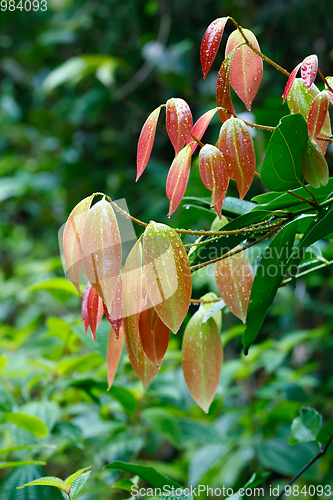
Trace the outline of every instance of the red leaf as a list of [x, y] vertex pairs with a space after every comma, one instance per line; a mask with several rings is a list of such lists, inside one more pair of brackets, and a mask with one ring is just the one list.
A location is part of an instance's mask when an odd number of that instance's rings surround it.
[[329, 173], [328, 166], [323, 153], [320, 147], [315, 141], [309, 140], [307, 146], [304, 148], [302, 158], [302, 168], [304, 176], [306, 180], [312, 187], [317, 188], [324, 186], [328, 183]]
[[302, 63], [299, 63], [292, 72], [289, 77], [283, 94], [283, 105], [292, 87], [294, 81], [296, 77], [298, 71]]
[[118, 282], [117, 287], [114, 298], [112, 303], [111, 312], [109, 313], [104, 303], [103, 304], [105, 313], [108, 320], [113, 328], [117, 338], [118, 338], [119, 334], [119, 330], [122, 322], [123, 317], [122, 304], [122, 279], [120, 274], [118, 277]]
[[144, 390], [146, 390], [151, 382], [158, 372], [159, 368], [152, 363], [146, 355], [142, 347], [140, 337], [138, 337], [137, 348], [137, 358], [134, 358], [132, 349], [128, 346], [128, 338], [125, 334], [125, 345], [127, 352], [129, 360], [133, 369], [143, 383]]
[[170, 335], [170, 330], [161, 320], [154, 309], [152, 307], [141, 312], [139, 325], [140, 327], [140, 337], [142, 346], [146, 355], [155, 366], [160, 367], [164, 356], [168, 346]]
[[214, 398], [219, 382], [223, 359], [223, 353], [219, 330], [215, 321], [212, 317], [203, 323], [203, 318], [205, 314], [205, 310], [201, 307], [193, 316], [190, 320], [185, 330], [182, 347], [182, 367], [186, 383], [192, 397], [205, 413], [208, 413], [210, 405]]
[[[235, 48], [235, 52], [231, 62], [230, 82], [231, 86], [244, 103], [248, 111], [250, 111], [252, 102], [258, 91], [262, 79], [263, 69], [263, 63], [262, 58], [246, 45], [244, 45], [244, 38], [238, 30], [234, 30], [230, 35], [227, 42], [225, 54], [227, 56]], [[244, 34], [256, 49], [260, 51], [259, 44], [254, 34], [249, 29], [243, 29]], [[239, 44], [243, 44], [241, 46], [237, 47]]]
[[183, 197], [186, 190], [187, 185], [189, 176], [191, 164], [191, 147], [192, 146], [188, 145], [180, 151], [173, 161], [169, 170], [166, 186], [166, 192], [167, 196], [170, 201], [170, 204], [168, 216], [170, 217], [179, 205]]
[[221, 41], [225, 25], [229, 17], [223, 17], [215, 20], [208, 26], [202, 40], [200, 51], [200, 55], [201, 63], [203, 74], [205, 79], [208, 72], [214, 60]]
[[318, 68], [318, 60], [317, 55], [313, 54], [305, 58], [302, 63], [301, 68], [301, 76], [305, 84], [308, 88], [310, 88], [316, 77]]
[[251, 185], [255, 174], [255, 153], [252, 139], [247, 127], [239, 118], [232, 117], [224, 123], [221, 128], [217, 146], [223, 154], [229, 171], [229, 176], [236, 181], [240, 199], [243, 199]]
[[[197, 120], [197, 121], [194, 125], [191, 132], [198, 140], [202, 140], [201, 139], [205, 132], [211, 120], [215, 114], [217, 110], [217, 108], [215, 108], [208, 111]], [[191, 154], [193, 155], [194, 152], [198, 145], [195, 141], [191, 146]], [[187, 141], [186, 145], [189, 145], [193, 140], [193, 139], [190, 134], [187, 140]]]
[[212, 192], [211, 201], [211, 206], [215, 206], [219, 202], [224, 200], [229, 183], [228, 170], [223, 154], [214, 145], [207, 144], [200, 150], [199, 157], [199, 165], [200, 175], [204, 185]]
[[172, 98], [167, 101], [166, 106], [166, 126], [169, 137], [175, 150], [175, 156], [177, 156], [189, 137], [193, 123], [192, 115], [189, 106], [183, 99], [177, 98]]
[[232, 103], [230, 91], [230, 74], [232, 59], [234, 55], [234, 50], [229, 53], [229, 54], [225, 59], [220, 68], [218, 75], [216, 87], [216, 98], [217, 106], [225, 109], [231, 112], [228, 113], [221, 109], [218, 110], [219, 116], [221, 121], [224, 122], [230, 118], [230, 113], [234, 116], [236, 114]]
[[103, 198], [100, 202], [96, 203], [89, 211], [85, 221], [82, 233], [82, 247], [84, 255], [84, 268], [89, 281], [106, 305], [107, 309], [111, 311], [112, 302], [117, 286], [121, 265], [121, 257], [122, 253], [120, 235], [117, 220], [110, 204]]
[[151, 113], [144, 124], [140, 134], [137, 150], [137, 173], [136, 182], [143, 172], [149, 160], [151, 153], [154, 141], [157, 123], [160, 112], [162, 106], [160, 106]]
[[328, 95], [326, 91], [322, 91], [315, 97], [311, 104], [308, 116], [307, 125], [308, 123], [308, 130], [310, 139], [315, 139], [321, 131], [325, 121], [327, 115], [329, 103], [329, 99]]
[[82, 311], [82, 316], [85, 328], [85, 332], [87, 335], [87, 330], [90, 325], [93, 338], [96, 342], [96, 331], [104, 313], [103, 307], [103, 303], [99, 296], [89, 282], [83, 296], [81, 311]]
[[83, 263], [82, 238], [82, 229], [93, 199], [95, 195], [92, 195], [80, 201], [72, 211], [65, 225], [63, 236], [63, 247], [64, 255], [68, 271], [68, 277], [81, 295], [80, 286], [79, 288], [80, 274], [82, 269]]
[[232, 313], [244, 322], [245, 324], [248, 305], [253, 282], [253, 275], [252, 268], [245, 253], [241, 252], [220, 261], [214, 264], [216, 282], [222, 298]]
[[115, 333], [111, 326], [108, 339], [106, 359], [107, 365], [108, 391], [111, 387], [118, 367], [122, 352], [124, 341], [124, 336], [123, 327], [120, 328], [118, 336], [117, 337]]

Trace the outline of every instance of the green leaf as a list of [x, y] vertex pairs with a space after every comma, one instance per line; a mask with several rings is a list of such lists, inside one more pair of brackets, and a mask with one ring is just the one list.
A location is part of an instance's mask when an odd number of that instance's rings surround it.
[[243, 337], [243, 342], [246, 355], [250, 346], [254, 341], [261, 327], [267, 312], [274, 299], [276, 293], [286, 270], [286, 264], [292, 252], [295, 235], [299, 221], [296, 220], [283, 227], [266, 250], [261, 260], [256, 273], [253, 284], [247, 314], [247, 327]]
[[68, 295], [73, 295], [77, 296], [78, 295], [77, 291], [71, 282], [64, 278], [53, 278], [53, 279], [40, 283], [32, 285], [27, 290], [34, 291], [46, 290], [51, 292], [56, 291], [64, 292]]
[[131, 473], [138, 476], [145, 481], [155, 488], [163, 488], [164, 485], [173, 486], [176, 488], [183, 488], [179, 483], [161, 474], [152, 467], [134, 464], [119, 461], [115, 461], [105, 466], [105, 469], [112, 470], [118, 470]]
[[48, 487], [39, 488], [34, 486], [17, 490], [17, 485], [29, 483], [37, 477], [43, 475], [43, 471], [39, 466], [29, 465], [16, 468], [4, 478], [1, 484], [0, 500], [51, 500], [54, 498], [52, 494], [52, 489]]
[[10, 468], [14, 467], [18, 467], [28, 465], [46, 465], [46, 462], [42, 461], [34, 460], [28, 460], [26, 461], [14, 461], [4, 462], [0, 462], [0, 469]]
[[291, 432], [294, 439], [293, 444], [300, 442], [307, 442], [316, 440], [317, 435], [321, 429], [322, 423], [322, 418], [321, 414], [314, 409], [310, 408], [300, 408], [300, 416], [294, 419], [291, 426]]
[[303, 177], [301, 160], [303, 150], [308, 140], [307, 124], [301, 113], [284, 117], [274, 131], [271, 137], [261, 169], [261, 180], [265, 187], [274, 191], [286, 191], [298, 187], [303, 181]]
[[29, 486], [39, 486], [37, 485], [46, 486], [53, 486], [58, 488], [65, 492], [67, 491], [65, 485], [64, 481], [57, 477], [49, 476], [50, 477], [45, 477], [39, 478], [29, 482], [17, 487], [17, 489], [21, 489], [26, 487]]
[[317, 436], [316, 440], [319, 442], [324, 443], [328, 442], [329, 440], [333, 438], [333, 420], [332, 420], [326, 424], [320, 431]]
[[46, 437], [48, 433], [48, 429], [46, 425], [38, 418], [27, 414], [19, 413], [15, 413], [7, 412], [2, 415], [4, 419], [26, 430], [35, 436], [42, 438]]
[[127, 479], [123, 479], [116, 482], [116, 483], [112, 485], [112, 488], [119, 489], [120, 489], [131, 492], [134, 485], [134, 484], [131, 480]]
[[[243, 489], [244, 491], [249, 488], [251, 489], [255, 488], [261, 484], [267, 479], [271, 476], [271, 472], [267, 472], [259, 471], [253, 474], [249, 480], [243, 487], [243, 488], [228, 498], [230, 499], [228, 500], [239, 500], [243, 498], [244, 498], [244, 495], [242, 491]], [[259, 491], [257, 494], [260, 495]]]
[[[89, 472], [85, 472], [76, 477], [73, 482], [70, 489], [70, 495], [73, 500], [77, 497], [79, 493], [82, 489], [89, 478], [90, 476], [90, 470]], [[81, 470], [85, 470], [87, 469], [83, 469]]]
[[126, 411], [131, 414], [135, 412], [137, 405], [137, 401], [135, 397], [131, 391], [122, 387], [113, 385], [109, 391], [108, 394], [113, 397], [118, 401], [119, 401]]
[[162, 408], [151, 408], [144, 410], [141, 414], [143, 419], [148, 421], [150, 423], [152, 430], [159, 434], [163, 437], [169, 442], [176, 448], [181, 447], [181, 436], [180, 427], [177, 419], [166, 410]]
[[314, 243], [320, 239], [325, 237], [333, 231], [333, 207], [329, 209], [327, 208], [323, 210], [316, 221], [312, 224], [308, 230], [304, 235], [298, 248], [306, 248]]
[[66, 478], [64, 482], [66, 490], [69, 490], [74, 482], [78, 477], [89, 469], [91, 468], [89, 467], [81, 469], [80, 469], [71, 475]]

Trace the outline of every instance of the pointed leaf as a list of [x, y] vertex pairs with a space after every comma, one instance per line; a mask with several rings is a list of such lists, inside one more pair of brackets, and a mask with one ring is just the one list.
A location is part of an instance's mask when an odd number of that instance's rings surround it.
[[186, 252], [182, 242], [175, 230], [165, 225], [151, 221], [145, 231], [143, 243], [143, 256], [145, 279], [147, 286], [147, 291], [150, 301], [163, 323], [175, 333], [178, 331], [187, 313], [190, 302], [192, 289], [191, 274], [190, 268]]
[[120, 235], [117, 220], [111, 205], [103, 198], [100, 202], [96, 203], [89, 211], [84, 224], [82, 235], [82, 247], [84, 255], [84, 268], [89, 281], [104, 302], [108, 310], [111, 310], [112, 303], [116, 289], [121, 266], [121, 258], [122, 252]]
[[191, 144], [182, 149], [180, 152], [175, 158], [172, 163], [168, 174], [166, 186], [166, 192], [167, 196], [170, 201], [170, 204], [168, 216], [169, 218], [179, 205], [183, 197], [186, 190], [187, 185], [189, 176], [191, 164]]
[[317, 74], [318, 66], [318, 59], [317, 55], [313, 54], [305, 58], [302, 63], [301, 68], [301, 75], [304, 82], [309, 89], [314, 82]]
[[73, 474], [67, 477], [64, 482], [66, 489], [69, 490], [73, 484], [76, 479], [90, 468], [91, 467], [86, 467], [88, 468], [84, 468], [77, 471]]
[[230, 177], [236, 181], [240, 199], [243, 199], [251, 185], [254, 177], [256, 164], [254, 148], [252, 139], [247, 127], [242, 120], [232, 117], [221, 126], [217, 147], [223, 154], [227, 165]]
[[148, 117], [142, 128], [139, 139], [138, 143], [137, 152], [137, 173], [136, 182], [142, 174], [149, 160], [151, 153], [154, 141], [157, 123], [161, 108], [160, 106], [152, 112]]
[[103, 303], [101, 299], [94, 288], [93, 288], [89, 282], [84, 293], [81, 308], [82, 316], [85, 328], [85, 333], [87, 334], [88, 327], [90, 326], [93, 338], [96, 342], [96, 331], [104, 313], [103, 307]]
[[329, 176], [329, 172], [327, 163], [322, 151], [315, 141], [311, 141], [309, 140], [306, 147], [304, 148], [302, 156], [302, 168], [304, 176], [306, 180], [312, 187], [317, 188], [324, 186], [328, 183]]
[[124, 342], [124, 332], [123, 327], [120, 327], [117, 337], [113, 328], [111, 327], [108, 339], [106, 359], [107, 365], [108, 391], [110, 389], [114, 380], [121, 356]]
[[111, 310], [110, 314], [104, 304], [104, 311], [108, 320], [113, 328], [117, 338], [118, 338], [120, 326], [121, 326], [123, 318], [122, 299], [122, 278], [120, 273], [118, 277], [117, 287], [112, 304]]
[[189, 106], [183, 99], [177, 98], [170, 98], [166, 104], [166, 126], [169, 137], [175, 150], [175, 155], [176, 157], [185, 144], [190, 134], [193, 123], [192, 115]]
[[295, 79], [298, 71], [301, 66], [302, 63], [299, 63], [294, 69], [290, 75], [287, 82], [283, 95], [283, 105], [291, 89]]
[[67, 492], [64, 481], [57, 477], [50, 476], [48, 477], [44, 477], [36, 479], [30, 482], [23, 485], [17, 487], [17, 489], [21, 489], [26, 487], [27, 486], [35, 486], [39, 485], [46, 486], [53, 486], [58, 488], [65, 492]]
[[162, 488], [166, 485], [171, 486], [182, 489], [182, 486], [177, 482], [163, 475], [157, 471], [152, 467], [148, 466], [135, 464], [124, 462], [119, 461], [115, 461], [105, 466], [105, 469], [122, 471], [131, 473], [134, 475], [139, 477], [150, 485], [154, 488]]
[[327, 91], [322, 91], [315, 97], [311, 104], [309, 112], [307, 121], [308, 125], [308, 130], [310, 139], [314, 139], [318, 136], [321, 131], [325, 121], [327, 115], [329, 103], [329, 99]]
[[64, 255], [68, 271], [68, 277], [81, 295], [79, 284], [81, 270], [82, 270], [84, 254], [82, 248], [82, 229], [93, 199], [95, 195], [91, 195], [80, 202], [72, 211], [65, 225], [63, 236], [63, 247]]
[[[201, 116], [194, 125], [191, 132], [198, 140], [201, 140], [211, 120], [215, 114], [217, 110], [217, 108], [215, 108], [208, 111]], [[199, 143], [195, 142], [191, 145], [191, 154], [193, 155], [194, 151], [195, 151]], [[187, 145], [189, 145], [193, 140], [193, 139], [190, 134], [187, 140], [186, 146]]]
[[[244, 103], [248, 111], [250, 111], [252, 102], [258, 91], [262, 79], [263, 69], [263, 62], [262, 58], [246, 45], [237, 46], [243, 43], [244, 39], [241, 33], [237, 29], [230, 34], [227, 42], [225, 54], [226, 56], [234, 49], [236, 50], [232, 59], [230, 77], [230, 83], [233, 89]], [[243, 29], [244, 34], [256, 49], [260, 51], [259, 44], [254, 34], [249, 29]]]
[[243, 251], [239, 253], [222, 260], [214, 264], [216, 282], [222, 298], [232, 313], [245, 323], [246, 319], [247, 310], [253, 283], [253, 274], [251, 266], [247, 256]]
[[[220, 201], [222, 205], [226, 194], [229, 182], [228, 169], [223, 155], [219, 149], [212, 145], [208, 144], [201, 148], [199, 155], [199, 165], [200, 175], [204, 185], [211, 191], [211, 206], [215, 206]], [[219, 214], [221, 217], [221, 212]]]
[[220, 68], [217, 79], [216, 90], [216, 101], [218, 107], [226, 109], [229, 113], [221, 109], [217, 110], [221, 121], [224, 122], [229, 119], [231, 115], [235, 115], [236, 113], [233, 106], [231, 98], [230, 87], [230, 75], [232, 60], [235, 50], [232, 50], [225, 59]]
[[221, 41], [225, 25], [229, 17], [223, 17], [215, 20], [210, 24], [206, 30], [202, 40], [200, 51], [200, 55], [201, 63], [203, 74], [204, 80], [214, 60]]
[[139, 336], [139, 321], [141, 309], [142, 297], [142, 245], [140, 240], [138, 240], [132, 249], [127, 258], [124, 269], [122, 290], [123, 312], [123, 321], [125, 337], [126, 337], [127, 347], [134, 359], [137, 359]]
[[192, 317], [186, 327], [183, 339], [182, 350], [182, 367], [186, 383], [192, 397], [205, 413], [208, 413], [210, 405], [214, 398], [219, 382], [223, 359], [222, 345], [218, 328], [215, 321], [212, 317], [202, 324], [202, 320], [206, 310], [200, 308]]
[[90, 472], [81, 473], [74, 481], [71, 487], [70, 491], [71, 499], [73, 499], [74, 500], [82, 489], [89, 478], [91, 472], [89, 471]]
[[143, 385], [145, 392], [154, 378], [158, 372], [159, 368], [152, 363], [146, 355], [143, 349], [141, 342], [140, 337], [138, 337], [136, 346], [137, 350], [137, 356], [135, 359], [132, 355], [132, 348], [129, 348], [128, 339], [125, 335], [125, 345], [129, 360], [133, 369], [140, 379]]
[[170, 330], [161, 320], [152, 306], [151, 308], [142, 311], [140, 317], [140, 337], [142, 346], [146, 355], [152, 363], [158, 367], [162, 366], [162, 361], [168, 346], [170, 335]]

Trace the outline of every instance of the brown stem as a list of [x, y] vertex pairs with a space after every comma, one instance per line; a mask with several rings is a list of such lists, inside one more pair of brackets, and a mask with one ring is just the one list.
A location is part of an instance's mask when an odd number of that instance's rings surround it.
[[207, 300], [197, 299], [191, 299], [190, 302], [191, 303], [195, 304], [208, 303], [218, 302], [223, 299], [219, 298], [216, 298], [216, 299]]
[[[261, 130], [274, 131], [276, 127], [261, 125], [252, 123], [242, 119], [243, 118], [239, 118], [241, 120], [247, 125], [253, 128], [256, 128]], [[221, 107], [217, 107], [217, 110], [220, 110], [225, 112], [237, 118], [238, 118], [237, 115], [233, 113], [225, 108]]]
[[323, 74], [319, 67], [318, 68], [318, 72], [325, 84], [328, 90], [331, 90], [329, 91], [333, 92], [333, 90], [329, 84], [328, 84], [327, 80]]
[[309, 204], [314, 207], [317, 207], [317, 204], [313, 201], [307, 199], [289, 190], [288, 189], [287, 193]]
[[195, 140], [195, 142], [202, 147], [204, 147], [204, 143], [202, 142], [197, 138], [192, 134], [194, 133], [190, 133], [191, 137]]

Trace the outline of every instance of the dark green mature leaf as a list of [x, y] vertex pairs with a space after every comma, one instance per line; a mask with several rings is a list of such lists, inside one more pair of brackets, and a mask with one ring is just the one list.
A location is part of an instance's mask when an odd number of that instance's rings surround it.
[[331, 420], [321, 429], [316, 438], [317, 441], [322, 443], [326, 443], [327, 442], [331, 439], [333, 438], [333, 420]]
[[268, 310], [273, 301], [286, 269], [286, 264], [292, 252], [295, 235], [299, 221], [295, 220], [284, 227], [274, 239], [265, 252], [258, 267], [254, 280], [247, 313], [247, 328], [243, 337], [243, 343], [246, 355], [250, 346], [254, 341], [261, 327]]
[[[223, 213], [229, 213], [239, 215], [243, 215], [258, 206], [256, 204], [246, 200], [241, 200], [238, 198], [228, 196], [224, 198], [223, 207]], [[183, 198], [184, 201], [191, 200], [199, 202], [206, 205], [210, 206], [211, 199], [207, 197], [187, 196]], [[333, 190], [333, 184], [332, 187]]]
[[105, 469], [112, 470], [118, 470], [131, 473], [138, 476], [145, 481], [155, 488], [163, 488], [164, 485], [173, 486], [176, 488], [182, 488], [182, 486], [177, 482], [163, 475], [157, 471], [152, 467], [134, 464], [119, 461], [115, 461], [105, 466]]
[[298, 187], [303, 181], [303, 177], [301, 159], [303, 150], [308, 140], [307, 124], [303, 116], [299, 114], [283, 117], [273, 133], [268, 146], [267, 151], [261, 169], [261, 180], [265, 187], [271, 190], [278, 191], [286, 191]]
[[322, 425], [322, 418], [321, 414], [312, 408], [300, 408], [300, 416], [294, 419], [291, 426], [292, 440], [292, 445], [300, 442], [307, 442], [316, 440], [318, 434]]
[[323, 210], [317, 220], [313, 223], [305, 234], [298, 248], [305, 248], [311, 245], [320, 239], [324, 237], [333, 231], [333, 207], [329, 209], [327, 208]]

